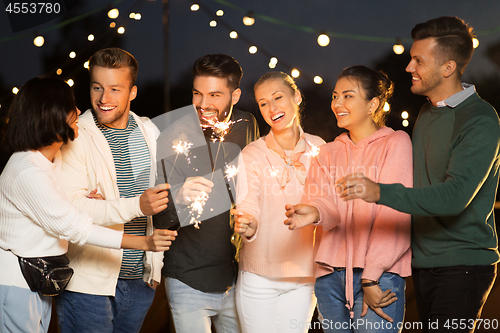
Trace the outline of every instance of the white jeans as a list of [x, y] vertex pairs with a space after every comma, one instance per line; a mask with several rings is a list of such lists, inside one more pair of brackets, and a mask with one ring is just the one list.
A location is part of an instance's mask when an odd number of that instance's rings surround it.
[[295, 333], [308, 331], [308, 325], [310, 324], [316, 303], [316, 298], [314, 294], [314, 289], [315, 277], [274, 278], [263, 276], [240, 270], [236, 288], [236, 304], [241, 326], [243, 333], [282, 332], [291, 332]]
[[176, 279], [167, 277], [165, 280], [166, 293], [172, 313], [175, 329], [177, 333], [210, 333], [212, 322], [215, 327], [217, 333], [239, 333], [241, 332], [235, 307], [234, 290], [234, 286], [224, 293], [207, 293], [194, 289], [180, 281]]

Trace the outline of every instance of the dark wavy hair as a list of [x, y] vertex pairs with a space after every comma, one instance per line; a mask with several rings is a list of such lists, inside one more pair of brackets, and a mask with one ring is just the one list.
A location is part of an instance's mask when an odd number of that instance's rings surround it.
[[378, 127], [384, 126], [386, 118], [389, 112], [382, 111], [385, 104], [392, 96], [394, 90], [394, 86], [392, 82], [385, 73], [368, 68], [364, 66], [352, 66], [343, 70], [337, 79], [346, 78], [353, 79], [359, 83], [365, 94], [365, 99], [369, 101], [375, 98], [379, 98], [379, 106], [373, 113], [373, 119]]
[[473, 39], [475, 36], [473, 33], [473, 28], [468, 26], [463, 20], [457, 17], [445, 17], [437, 18], [418, 24], [412, 29], [411, 34], [412, 38], [416, 41], [428, 38], [435, 38], [437, 44], [435, 50], [435, 56], [440, 65], [448, 61], [452, 60], [456, 62], [458, 71], [461, 77], [473, 54]]
[[196, 60], [192, 69], [193, 79], [199, 76], [211, 76], [225, 79], [229, 88], [233, 91], [239, 88], [241, 79], [243, 74], [242, 70], [238, 62], [231, 56], [223, 54], [208, 54]]
[[5, 139], [8, 149], [13, 152], [32, 150], [36, 150], [50, 145], [56, 142], [62, 142], [66, 143], [70, 140], [74, 140], [75, 134], [73, 130], [67, 122], [68, 115], [73, 113], [77, 116], [76, 106], [74, 96], [71, 88], [64, 81], [53, 78], [46, 78], [36, 77], [26, 82], [20, 89], [18, 93], [13, 100], [9, 110]]

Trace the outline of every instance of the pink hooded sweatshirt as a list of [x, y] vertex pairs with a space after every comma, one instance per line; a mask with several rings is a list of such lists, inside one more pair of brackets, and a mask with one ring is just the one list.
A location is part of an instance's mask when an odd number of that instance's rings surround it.
[[322, 146], [319, 155], [312, 162], [305, 185], [305, 193], [302, 202], [317, 207], [320, 213], [318, 225], [322, 225], [323, 231], [315, 259], [316, 265], [316, 278], [331, 273], [334, 268], [346, 268], [346, 292], [347, 306], [352, 312], [353, 300], [353, 268], [363, 268], [362, 278], [378, 281], [383, 272], [395, 273], [403, 277], [411, 275], [411, 251], [410, 246], [411, 216], [381, 205], [366, 202], [360, 199], [345, 201], [339, 198], [335, 191], [335, 182], [347, 175], [360, 172], [377, 183], [400, 183], [407, 187], [412, 187], [412, 145], [408, 134], [382, 126], [378, 131], [354, 144], [346, 133], [339, 135], [334, 141]]

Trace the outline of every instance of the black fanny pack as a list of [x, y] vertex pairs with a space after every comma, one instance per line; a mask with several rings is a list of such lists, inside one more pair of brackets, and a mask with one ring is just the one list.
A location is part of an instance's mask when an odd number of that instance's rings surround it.
[[69, 260], [66, 255], [61, 255], [57, 256], [30, 258], [18, 257], [21, 270], [24, 277], [32, 292], [38, 292], [45, 296], [56, 296], [63, 292], [70, 280], [73, 274], [73, 269], [69, 267]]

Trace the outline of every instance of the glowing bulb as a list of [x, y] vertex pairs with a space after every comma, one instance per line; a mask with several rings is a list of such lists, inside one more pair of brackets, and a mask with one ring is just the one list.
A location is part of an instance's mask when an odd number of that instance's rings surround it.
[[44, 42], [44, 37], [42, 36], [37, 36], [34, 40], [33, 42], [35, 46], [39, 47], [43, 46]]
[[319, 76], [315, 76], [313, 80], [315, 82], [313, 83], [319, 84], [323, 83], [323, 79]]
[[111, 22], [110, 25], [111, 28], [113, 28], [117, 25], [116, 24], [115, 22]]
[[219, 16], [223, 16], [224, 15], [224, 11], [222, 10], [217, 10], [216, 15]]
[[94, 41], [95, 37], [93, 34], [89, 34], [88, 37], [88, 41]]
[[238, 38], [238, 35], [236, 31], [231, 31], [229, 35], [230, 37], [230, 38], [234, 39]]
[[215, 20], [211, 20], [213, 21], [210, 21], [209, 25], [211, 26], [209, 27], [216, 27], [217, 26], [217, 22]]
[[479, 40], [476, 38], [474, 38], [472, 39], [473, 43], [473, 48], [477, 48], [479, 45]]
[[89, 61], [86, 61], [83, 66], [85, 67], [83, 68], [89, 69]]
[[119, 27], [117, 30], [117, 31], [119, 34], [123, 34], [125, 32], [125, 28], [123, 27]]
[[69, 79], [65, 82], [71, 87], [74, 85], [74, 81], [71, 79]]
[[404, 51], [404, 46], [400, 44], [394, 44], [393, 49], [394, 53], [398, 55], [402, 54]]
[[276, 63], [270, 62], [269, 64], [269, 68], [274, 69], [276, 67]]
[[15, 95], [16, 94], [19, 92], [19, 89], [16, 87], [13, 87], [12, 91]]
[[76, 52], [72, 51], [71, 53], [70, 51], [69, 57], [73, 59], [76, 57]]
[[405, 119], [405, 120], [402, 121], [402, 125], [405, 127], [408, 127], [409, 125], [409, 121]]
[[119, 10], [115, 8], [108, 11], [108, 17], [112, 19], [116, 19], [119, 15]]
[[136, 13], [134, 17], [135, 20], [141, 20], [142, 16], [140, 13]]
[[291, 74], [293, 78], [296, 78], [300, 76], [300, 74], [299, 70], [298, 70], [294, 68], [293, 70], [292, 68]]
[[61, 75], [62, 73], [62, 69], [60, 68], [58, 69], [57, 69], [56, 73], [57, 75]]
[[255, 18], [254, 20], [253, 15], [250, 11], [243, 19], [243, 23], [244, 25], [249, 26], [253, 25], [255, 22]]
[[272, 63], [276, 65], [278, 63], [278, 59], [276, 57], [272, 57], [270, 60], [270, 63]]
[[256, 46], [252, 46], [249, 48], [249, 52], [252, 54], [255, 54], [257, 52], [257, 48]]
[[194, 4], [189, 8], [193, 11], [198, 11], [200, 8], [201, 7], [197, 4]]
[[387, 102], [386, 101], [383, 107], [383, 111], [387, 112], [390, 111], [390, 104]]
[[323, 33], [319, 35], [317, 39], [318, 44], [323, 47], [327, 46], [330, 42], [330, 38], [324, 33]]
[[409, 115], [410, 114], [406, 111], [403, 111], [401, 114], [402, 119], [408, 119]]
[[134, 19], [136, 14], [132, 12], [132, 13], [129, 14], [129, 18]]

